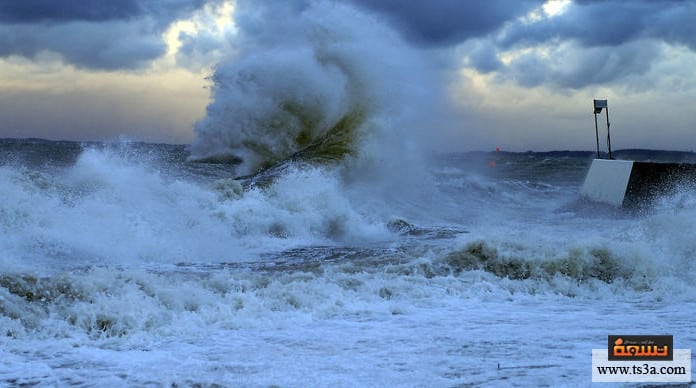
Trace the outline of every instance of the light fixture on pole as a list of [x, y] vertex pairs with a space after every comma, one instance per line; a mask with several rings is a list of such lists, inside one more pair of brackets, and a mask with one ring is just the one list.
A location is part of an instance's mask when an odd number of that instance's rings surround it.
[[597, 159], [601, 158], [600, 154], [599, 143], [599, 139], [597, 119], [597, 114], [601, 113], [602, 109], [604, 109], [606, 113], [607, 134], [608, 159], [614, 159], [612, 155], [611, 147], [610, 134], [610, 124], [608, 116], [609, 115], [608, 111], [609, 111], [608, 107], [607, 100], [600, 100], [594, 99], [594, 114], [596, 135], [597, 155]]

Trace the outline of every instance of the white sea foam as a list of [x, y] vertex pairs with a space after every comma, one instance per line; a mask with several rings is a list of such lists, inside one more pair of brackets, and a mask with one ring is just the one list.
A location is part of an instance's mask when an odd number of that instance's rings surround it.
[[[85, 146], [75, 162], [62, 167], [29, 168], [18, 162], [0, 168], [0, 385], [158, 385], [321, 386], [584, 385], [590, 382], [590, 348], [606, 346], [606, 335], [620, 333], [673, 334], [680, 347], [695, 343], [693, 265], [694, 206], [688, 195], [668, 199], [652, 213], [634, 215], [578, 203], [578, 188], [535, 169], [504, 176], [448, 160], [435, 167], [421, 161], [422, 139], [429, 136], [438, 99], [432, 69], [379, 20], [344, 4], [314, 3], [298, 8], [286, 2], [256, 14], [247, 12], [241, 2], [237, 17], [241, 31], [240, 54], [218, 66], [208, 116], [197, 125], [193, 154], [200, 158], [230, 153], [245, 160], [237, 173], [255, 172], [270, 149], [273, 162], [297, 153], [303, 119], [316, 120], [310, 138], [320, 137], [350, 111], [365, 109], [365, 118], [354, 128], [351, 152], [327, 163], [285, 161], [264, 184], [245, 185], [229, 176], [207, 180], [207, 165], [162, 162], [163, 158], [139, 154], [133, 143], [114, 147]], [[296, 103], [283, 113], [282, 102]]]
[[321, 244], [340, 241], [371, 241], [390, 237], [382, 220], [357, 212], [343, 192], [342, 184], [331, 170], [307, 168], [280, 177], [267, 187], [253, 189], [243, 192], [236, 181], [228, 180], [209, 185], [166, 176], [154, 165], [128, 160], [108, 150], [86, 149], [80, 156], [74, 166], [49, 174], [8, 167], [2, 167], [3, 182], [0, 187], [4, 200], [0, 207], [0, 225], [5, 233], [0, 245], [3, 260], [19, 265], [49, 258], [57, 259], [59, 265], [73, 266], [99, 264], [122, 265], [200, 261], [211, 262], [231, 262], [247, 260], [249, 252], [270, 251], [308, 244]]

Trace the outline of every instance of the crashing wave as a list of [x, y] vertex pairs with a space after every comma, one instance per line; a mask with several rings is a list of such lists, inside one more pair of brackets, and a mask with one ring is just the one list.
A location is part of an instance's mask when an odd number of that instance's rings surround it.
[[[211, 79], [213, 100], [207, 108], [207, 116], [195, 125], [196, 137], [190, 148], [191, 160], [237, 164], [236, 171], [238, 175], [250, 175], [289, 159], [318, 164], [337, 162], [348, 156], [364, 160], [398, 159], [400, 164], [415, 153], [410, 148], [418, 131], [432, 125], [438, 102], [434, 92], [440, 86], [430, 80], [433, 73], [417, 52], [402, 41], [395, 33], [372, 17], [351, 7], [335, 4], [315, 3], [300, 12], [281, 19], [276, 13], [262, 14], [260, 24], [249, 23], [249, 19], [260, 18], [256, 15], [249, 16], [240, 8], [235, 15], [240, 25], [239, 54], [220, 63]], [[273, 28], [268, 28], [268, 21], [272, 18]]]

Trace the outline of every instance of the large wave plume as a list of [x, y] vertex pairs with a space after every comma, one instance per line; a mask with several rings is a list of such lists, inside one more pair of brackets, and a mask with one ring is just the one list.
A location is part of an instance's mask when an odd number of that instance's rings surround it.
[[197, 136], [191, 146], [191, 158], [195, 160], [224, 160], [239, 163], [237, 173], [245, 175], [255, 173], [264, 168], [291, 157], [317, 162], [339, 161], [350, 155], [353, 160], [376, 161], [381, 165], [403, 165], [409, 157], [414, 156], [420, 130], [432, 124], [439, 98], [433, 71], [417, 50], [409, 46], [393, 31], [374, 17], [347, 5], [319, 2], [301, 6], [286, 4], [259, 8], [258, 2], [248, 9], [243, 2], [235, 10], [235, 20], [240, 32], [235, 38], [239, 52], [218, 64], [212, 77], [212, 100], [207, 109], [207, 116], [195, 125]]

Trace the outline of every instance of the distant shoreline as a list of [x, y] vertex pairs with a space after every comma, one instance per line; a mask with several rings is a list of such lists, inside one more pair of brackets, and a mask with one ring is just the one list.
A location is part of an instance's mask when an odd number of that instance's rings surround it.
[[[467, 151], [452, 151], [435, 153], [441, 155], [457, 155], [466, 154], [475, 155], [479, 154], [488, 156], [493, 154], [502, 155], [528, 155], [555, 157], [576, 157], [581, 158], [586, 157], [590, 158], [596, 156], [596, 151], [592, 150], [560, 150], [538, 151], [531, 150], [525, 151], [499, 151], [469, 150]], [[97, 140], [56, 140], [30, 137], [26, 138], [10, 138], [0, 138], [0, 142], [8, 143], [12, 142], [19, 143], [56, 143], [79, 144], [103, 144], [126, 143], [145, 145], [158, 145], [187, 147], [190, 144], [182, 143], [150, 142], [146, 141], [125, 139]], [[668, 150], [640, 148], [628, 148], [613, 151], [614, 156], [620, 159], [631, 159], [658, 158], [667, 160], [671, 160], [675, 157], [687, 157], [696, 159], [696, 151]], [[602, 157], [606, 156], [606, 152], [602, 152]]]

